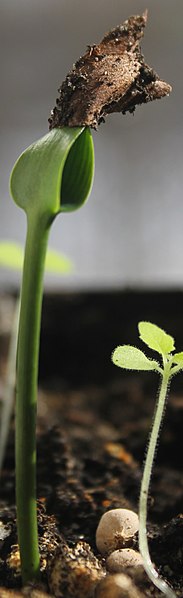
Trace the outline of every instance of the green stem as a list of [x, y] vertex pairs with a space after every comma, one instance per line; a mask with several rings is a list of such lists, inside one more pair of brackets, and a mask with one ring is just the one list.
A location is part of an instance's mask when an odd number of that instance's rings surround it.
[[36, 422], [37, 400], [37, 386], [39, 351], [39, 344], [43, 286], [43, 275], [49, 228], [40, 218], [28, 219], [28, 224], [21, 296], [21, 304], [17, 356], [17, 379], [16, 402], [16, 490], [18, 539], [20, 550], [23, 583], [40, 578], [40, 563], [38, 539], [36, 493]]
[[139, 546], [143, 561], [144, 567], [149, 577], [157, 588], [158, 587], [168, 598], [176, 598], [176, 595], [166, 582], [160, 578], [152, 562], [150, 557], [147, 539], [147, 503], [152, 469], [160, 428], [164, 413], [165, 403], [167, 392], [170, 376], [170, 364], [167, 362], [163, 373], [161, 386], [155, 414], [153, 426], [148, 447], [140, 492], [139, 517]]

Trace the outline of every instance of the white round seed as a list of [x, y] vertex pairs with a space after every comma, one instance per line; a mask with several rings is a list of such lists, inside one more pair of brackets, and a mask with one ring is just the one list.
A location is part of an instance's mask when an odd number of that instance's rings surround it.
[[128, 509], [123, 509], [119, 508], [108, 511], [101, 517], [96, 533], [96, 544], [99, 551], [102, 555], [107, 555], [116, 550], [125, 546], [125, 544], [129, 546], [132, 540], [134, 535], [139, 529], [139, 524], [138, 515], [134, 512]]
[[143, 567], [143, 560], [140, 553], [130, 548], [126, 549], [120, 549], [113, 552], [109, 555], [106, 562], [106, 566], [109, 572], [114, 573], [119, 573], [123, 571], [128, 567], [139, 567], [139, 566]]

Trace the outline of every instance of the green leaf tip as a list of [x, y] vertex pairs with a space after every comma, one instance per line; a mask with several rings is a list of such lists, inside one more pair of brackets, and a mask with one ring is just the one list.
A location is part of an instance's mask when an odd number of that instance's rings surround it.
[[171, 352], [175, 350], [174, 341], [173, 337], [169, 335], [162, 329], [156, 325], [145, 321], [141, 321], [138, 325], [139, 335], [142, 341], [150, 348], [154, 350], [162, 355], [167, 355], [171, 353]]
[[143, 352], [137, 348], [130, 345], [124, 345], [122, 346], [118, 346], [114, 351], [112, 355], [112, 360], [115, 365], [124, 369], [133, 370], [138, 370], [145, 371], [156, 370], [159, 366], [158, 362], [147, 358]]
[[[5, 241], [0, 243], [0, 266], [8, 268], [12, 270], [16, 270], [22, 271], [24, 258], [24, 252], [23, 247], [18, 243]], [[73, 266], [71, 260], [58, 252], [52, 249], [48, 249], [46, 255], [45, 271], [50, 274], [66, 274], [72, 272]]]
[[21, 154], [14, 166], [10, 180], [10, 190], [15, 203], [25, 211], [28, 216], [36, 215], [40, 216], [50, 223], [58, 213], [72, 211], [77, 209], [85, 203], [91, 189], [94, 171], [94, 152], [92, 136], [89, 128], [79, 127], [72, 128], [66, 127], [54, 129], [42, 138], [34, 143]]
[[183, 367], [183, 352], [178, 352], [180, 353], [175, 353], [172, 357], [172, 363], [174, 363]]

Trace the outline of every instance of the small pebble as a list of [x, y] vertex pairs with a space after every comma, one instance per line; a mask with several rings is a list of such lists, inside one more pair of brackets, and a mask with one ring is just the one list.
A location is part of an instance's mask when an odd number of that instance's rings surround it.
[[90, 547], [87, 543], [81, 541], [77, 543], [75, 547], [71, 549], [65, 544], [59, 546], [51, 560], [49, 574], [49, 588], [50, 590], [56, 598], [92, 598], [94, 593], [95, 587], [99, 581], [104, 576], [104, 572], [98, 560], [94, 555]]
[[143, 560], [140, 553], [130, 548], [128, 549], [120, 549], [113, 552], [109, 555], [106, 562], [106, 566], [109, 572], [115, 573], [119, 573], [123, 571], [126, 567], [139, 567], [139, 566], [143, 567]]
[[143, 598], [142, 594], [137, 588], [132, 581], [128, 575], [122, 574], [118, 574], [114, 575], [109, 575], [103, 580], [99, 583], [96, 589], [95, 598]]
[[0, 544], [2, 549], [2, 543], [11, 533], [11, 528], [4, 524], [3, 521], [0, 520]]
[[118, 508], [106, 512], [101, 518], [98, 525], [96, 533], [96, 544], [99, 551], [102, 555], [108, 555], [115, 550], [122, 548], [126, 545], [126, 546], [130, 546], [132, 542], [134, 535], [139, 529], [139, 524], [138, 515], [134, 512], [128, 509], [124, 509]]

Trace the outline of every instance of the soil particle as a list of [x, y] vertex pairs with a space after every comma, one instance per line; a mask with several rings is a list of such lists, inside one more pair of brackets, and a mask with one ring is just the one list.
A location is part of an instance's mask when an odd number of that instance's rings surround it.
[[93, 596], [96, 585], [105, 574], [100, 563], [93, 553], [89, 545], [85, 542], [79, 541], [74, 548], [69, 548], [66, 543], [59, 546], [51, 562], [48, 579], [49, 579], [49, 588], [56, 598], [90, 598]]
[[101, 581], [97, 588], [96, 593], [96, 598], [143, 598], [143, 594], [139, 591], [132, 581], [128, 575], [122, 574], [117, 574], [115, 575], [108, 575], [105, 579]]
[[[38, 589], [30, 585], [26, 587], [21, 591], [17, 592], [16, 591], [3, 588], [1, 588], [1, 592], [0, 594], [1, 598], [24, 598], [22, 597], [29, 598], [47, 598], [48, 594], [44, 590]], [[50, 598], [52, 598], [51, 596], [50, 594]]]

